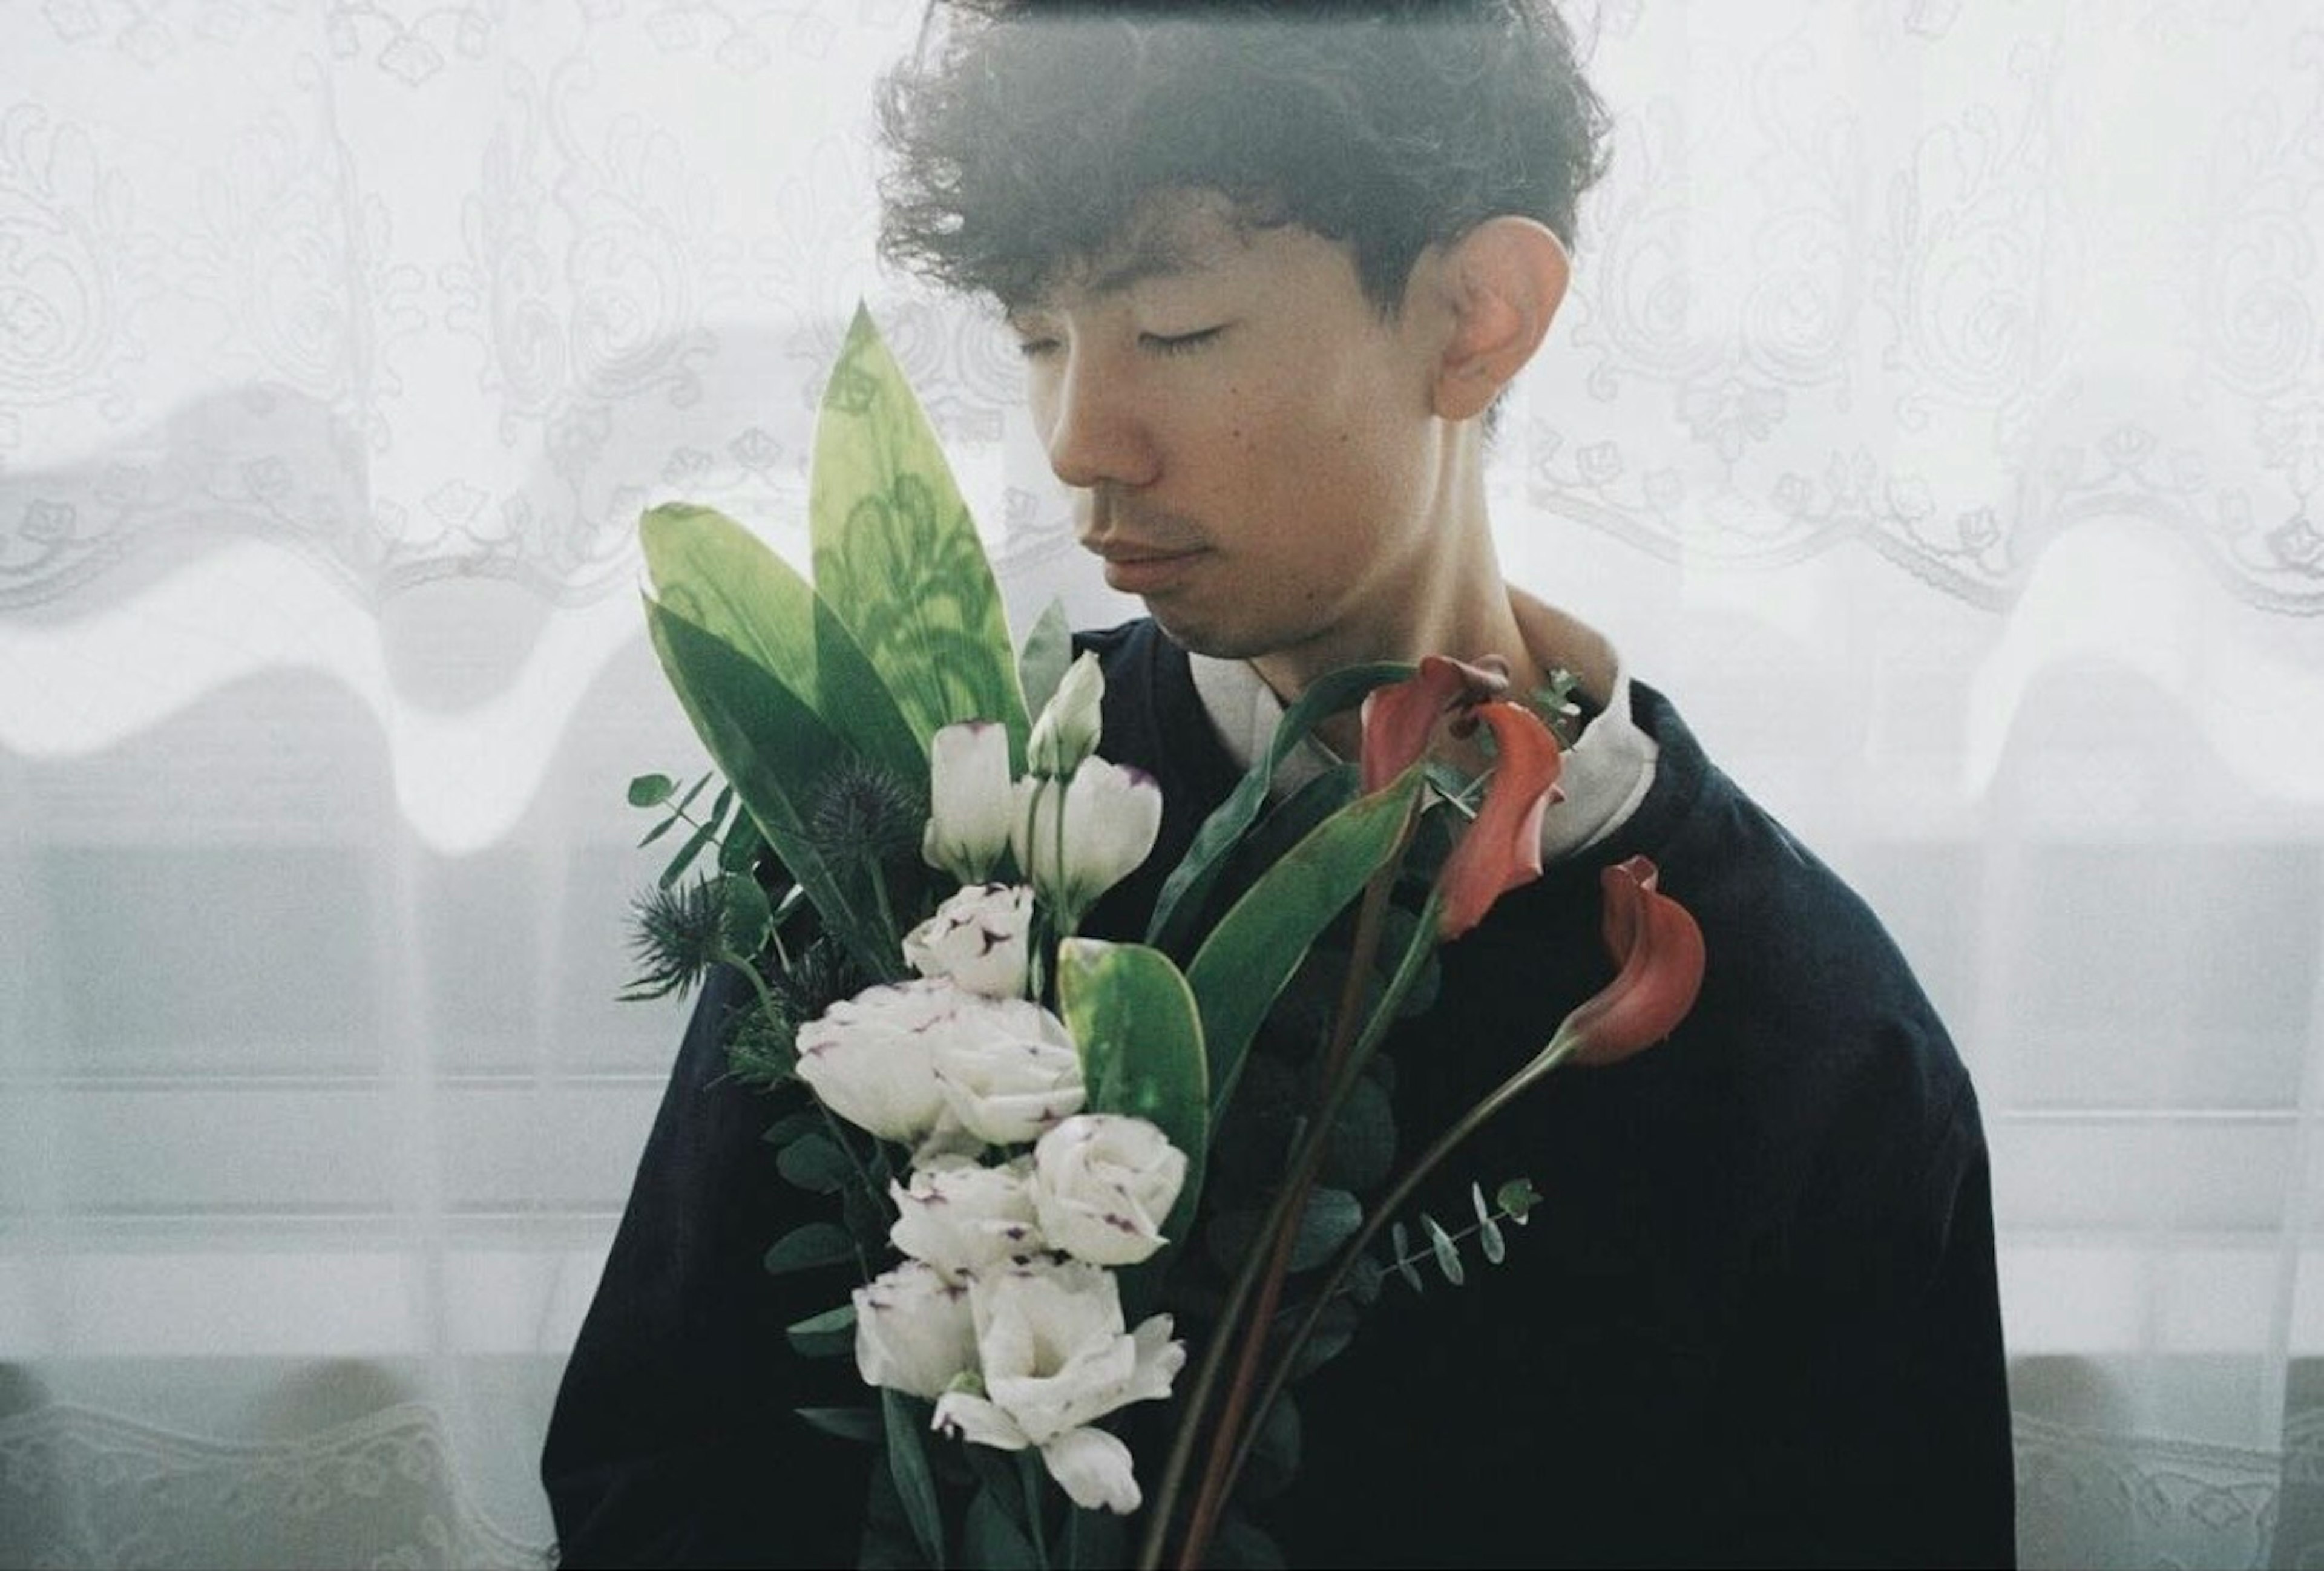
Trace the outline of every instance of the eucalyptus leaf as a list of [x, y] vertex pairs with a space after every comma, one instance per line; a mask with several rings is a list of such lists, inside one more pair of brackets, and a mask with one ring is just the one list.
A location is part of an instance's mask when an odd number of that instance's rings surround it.
[[1237, 1490], [1238, 1498], [1253, 1502], [1267, 1500], [1286, 1489], [1295, 1477], [1301, 1457], [1303, 1434], [1298, 1406], [1289, 1391], [1279, 1393], [1261, 1421]]
[[1504, 1262], [1507, 1253], [1506, 1239], [1498, 1222], [1489, 1218], [1480, 1224], [1478, 1232], [1480, 1248], [1489, 1264], [1499, 1265]]
[[1268, 748], [1195, 834], [1185, 856], [1164, 883], [1148, 929], [1147, 942], [1176, 954], [1189, 947], [1206, 900], [1230, 854], [1259, 818], [1269, 796], [1274, 771], [1322, 720], [1357, 704], [1374, 688], [1412, 675], [1412, 665], [1387, 663], [1342, 668], [1317, 680], [1284, 713]]
[[1322, 1183], [1358, 1192], [1374, 1189], [1386, 1179], [1395, 1161], [1397, 1135], [1390, 1097], [1376, 1080], [1365, 1076], [1353, 1082], [1335, 1123], [1320, 1175]]
[[[926, 781], [925, 743], [910, 727], [893, 693], [825, 596], [748, 530], [713, 509], [675, 503], [651, 509], [641, 519], [640, 532], [655, 602], [733, 648], [858, 753], [908, 780]], [[714, 747], [711, 753], [733, 782], [735, 774]]]
[[628, 784], [627, 799], [631, 806], [642, 809], [658, 806], [667, 801], [676, 790], [677, 782], [668, 775], [651, 773], [633, 778]]
[[1396, 1221], [1391, 1227], [1391, 1247], [1394, 1267], [1415, 1293], [1425, 1292], [1425, 1281], [1416, 1269], [1412, 1255], [1409, 1230], [1402, 1221]]
[[855, 1243], [845, 1229], [828, 1222], [809, 1223], [788, 1233], [765, 1252], [762, 1268], [770, 1274], [776, 1275], [820, 1268], [856, 1259]]
[[819, 1432], [853, 1442], [877, 1445], [882, 1438], [884, 1432], [882, 1418], [876, 1410], [869, 1408], [840, 1407], [802, 1407], [793, 1409], [798, 1417]]
[[[1206, 1053], [1199, 1009], [1187, 980], [1167, 956], [1145, 946], [1074, 938], [1058, 947], [1058, 1011], [1083, 1058], [1086, 1112], [1133, 1115], [1150, 1121], [1188, 1160], [1186, 1177], [1161, 1230], [1166, 1240], [1182, 1240], [1190, 1230], [1201, 1190], [1212, 1119]], [[1125, 1289], [1151, 1285], [1167, 1252], [1140, 1265], [1124, 1282]]]
[[1221, 1116], [1240, 1077], [1243, 1056], [1272, 1003], [1323, 929], [1360, 893], [1366, 883], [1397, 851], [1420, 785], [1417, 771], [1408, 771], [1397, 782], [1335, 812], [1282, 856], [1237, 901], [1202, 945], [1185, 975], [1202, 1006], [1203, 1039], [1208, 1054], [1213, 1118]]
[[971, 1501], [965, 1517], [963, 1545], [966, 1562], [985, 1571], [1040, 1571], [1042, 1563], [1026, 1532], [1012, 1517], [991, 1487], [980, 1487]]
[[1526, 1178], [1521, 1177], [1508, 1180], [1500, 1186], [1496, 1195], [1496, 1206], [1512, 1220], [1521, 1225], [1526, 1223], [1529, 1212], [1543, 1199]]
[[785, 1335], [796, 1351], [807, 1357], [852, 1356], [854, 1349], [855, 1308], [851, 1302], [785, 1326]]
[[664, 890], [676, 883], [715, 835], [715, 824], [706, 823], [697, 827], [661, 873], [658, 882]]
[[853, 1176], [853, 1167], [844, 1151], [825, 1133], [807, 1134], [782, 1148], [778, 1156], [778, 1168], [785, 1180], [815, 1193], [838, 1193]]
[[1439, 1222], [1431, 1215], [1423, 1212], [1421, 1219], [1438, 1268], [1448, 1281], [1457, 1287], [1464, 1284], [1465, 1271], [1455, 1243]]
[[787, 1114], [770, 1125], [761, 1137], [765, 1142], [784, 1147], [808, 1134], [823, 1135], [825, 1129], [824, 1115], [811, 1108]]
[[[694, 802], [714, 776], [715, 772], [707, 772], [694, 782], [677, 805], [677, 811], [683, 813]], [[726, 805], [731, 799], [731, 793], [723, 791], [718, 805], [712, 812], [709, 821], [715, 824], [723, 814]]]
[[1215, 1571], [1284, 1571], [1288, 1564], [1281, 1549], [1270, 1536], [1238, 1513], [1223, 1513], [1211, 1543], [1205, 1564]]
[[637, 843], [638, 848], [642, 848], [660, 838], [683, 820], [673, 813], [663, 819], [651, 829]]
[[790, 689], [733, 645], [675, 612], [649, 601], [646, 607], [649, 626], [661, 665], [704, 743], [731, 781], [778, 856], [812, 899], [825, 925], [868, 978], [893, 981], [898, 974], [893, 936], [882, 926], [861, 867], [837, 865], [825, 856], [807, 829], [807, 806], [816, 800], [825, 772], [849, 747]]
[[859, 306], [827, 384], [816, 422], [807, 503], [815, 580], [820, 595], [838, 614], [884, 681], [921, 745], [946, 724], [973, 720], [999, 721], [1010, 735], [1012, 761], [1021, 766], [1029, 725], [1001, 595], [977, 531], [929, 422], [867, 310]]
[[1312, 1191], [1305, 1206], [1290, 1255], [1288, 1271], [1296, 1273], [1323, 1265], [1362, 1224], [1362, 1208], [1355, 1195], [1338, 1188], [1318, 1187]]
[[929, 1426], [930, 1404], [883, 1387], [881, 1396], [889, 1464], [901, 1503], [915, 1539], [930, 1566], [940, 1569], [945, 1564], [943, 1521], [923, 1438]]
[[1070, 665], [1073, 652], [1070, 624], [1062, 599], [1052, 597], [1026, 637], [1019, 656], [1019, 675], [1027, 712], [1036, 718], [1047, 707]]

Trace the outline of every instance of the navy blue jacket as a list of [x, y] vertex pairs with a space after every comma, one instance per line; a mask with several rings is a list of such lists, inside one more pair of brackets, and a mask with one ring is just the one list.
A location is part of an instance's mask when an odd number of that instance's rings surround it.
[[[1453, 1157], [1424, 1203], [1449, 1222], [1468, 1214], [1467, 1187], [1526, 1176], [1545, 1198], [1495, 1269], [1473, 1261], [1466, 1287], [1387, 1288], [1349, 1350], [1297, 1387], [1305, 1457], [1289, 1490], [1251, 1509], [1296, 1565], [2006, 1564], [2014, 1560], [2012, 1467], [1986, 1149], [1969, 1077], [1907, 966], [1867, 907], [1708, 761], [1665, 698], [1634, 682], [1633, 716], [1661, 748], [1653, 788], [1615, 835], [1505, 899], [1481, 927], [1445, 950], [1435, 1004], [1394, 1041], [1396, 1119], [1413, 1150], [1535, 1052], [1565, 1013], [1611, 978], [1599, 933], [1599, 869], [1644, 853], [1703, 928], [1709, 961], [1699, 1004], [1670, 1040], [1618, 1067], [1553, 1076]], [[779, 1327], [844, 1299], [844, 1276], [766, 1278], [759, 1256], [814, 1205], [775, 1176], [763, 1101], [722, 1079], [718, 1021], [740, 996], [732, 976], [710, 985], [687, 1034], [552, 1423], [543, 1468], [567, 1563], [849, 1563], [865, 1496], [865, 1450], [807, 1430], [791, 1408], [862, 1400], [850, 1365], [792, 1357]], [[1145, 621], [1082, 639], [1105, 663], [1104, 753], [1152, 772], [1165, 789], [1165, 826], [1154, 857], [1094, 913], [1093, 931], [1138, 937], [1162, 877], [1239, 773], [1207, 724], [1182, 652]]]

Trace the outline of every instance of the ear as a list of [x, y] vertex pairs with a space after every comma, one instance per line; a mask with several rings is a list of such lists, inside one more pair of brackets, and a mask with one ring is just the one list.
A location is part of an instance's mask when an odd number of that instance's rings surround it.
[[1529, 361], [1541, 343], [1565, 294], [1570, 278], [1570, 261], [1564, 245], [1548, 227], [1532, 219], [1503, 214], [1471, 229], [1443, 254], [1441, 276], [1449, 297], [1452, 325], [1438, 363], [1433, 399], [1434, 413], [1446, 420], [1462, 420], [1481, 414]]

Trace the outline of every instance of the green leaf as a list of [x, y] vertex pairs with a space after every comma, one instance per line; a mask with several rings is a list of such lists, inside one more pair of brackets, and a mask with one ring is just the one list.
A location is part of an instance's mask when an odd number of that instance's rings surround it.
[[854, 1243], [845, 1229], [831, 1223], [815, 1222], [789, 1231], [765, 1252], [762, 1264], [768, 1274], [779, 1275], [855, 1260]]
[[1204, 902], [1233, 847], [1259, 818], [1268, 800], [1274, 771], [1320, 721], [1356, 704], [1373, 688], [1411, 676], [1414, 667], [1405, 664], [1375, 664], [1344, 668], [1321, 678], [1286, 711], [1268, 748], [1196, 833], [1179, 864], [1166, 880], [1148, 929], [1147, 941], [1171, 953], [1182, 952], [1190, 944]]
[[940, 1568], [944, 1566], [944, 1539], [941, 1514], [924, 1444], [930, 1411], [928, 1404], [883, 1387], [881, 1393], [889, 1463], [896, 1487], [915, 1539], [930, 1566]]
[[1350, 1269], [1347, 1290], [1357, 1303], [1368, 1305], [1377, 1301], [1385, 1281], [1386, 1269], [1372, 1254], [1365, 1253], [1358, 1257]]
[[797, 1415], [816, 1431], [857, 1443], [876, 1444], [883, 1437], [884, 1429], [881, 1416], [871, 1408], [802, 1407], [793, 1409]]
[[850, 745], [821, 721], [793, 691], [726, 642], [672, 610], [648, 601], [646, 609], [650, 631], [664, 670], [702, 739], [782, 862], [807, 892], [830, 931], [870, 979], [893, 981], [899, 973], [894, 940], [880, 920], [862, 868], [838, 865], [825, 856], [806, 827], [825, 772]]
[[633, 778], [628, 784], [627, 799], [631, 806], [642, 809], [657, 806], [668, 800], [676, 789], [676, 781], [667, 775], [652, 773]]
[[1358, 1192], [1373, 1189], [1385, 1181], [1394, 1163], [1397, 1148], [1397, 1133], [1389, 1095], [1377, 1081], [1367, 1076], [1355, 1081], [1339, 1114], [1320, 1175], [1322, 1183]]
[[1208, 1053], [1213, 1118], [1220, 1119], [1240, 1077], [1242, 1058], [1274, 1000], [1318, 936], [1397, 851], [1421, 782], [1417, 771], [1408, 771], [1398, 781], [1333, 814], [1271, 866], [1222, 918], [1198, 951], [1185, 975], [1202, 1008], [1203, 1040]]
[[[682, 814], [694, 802], [714, 776], [714, 772], [705, 772], [687, 790], [677, 806], [677, 810]], [[710, 816], [709, 821], [715, 824], [723, 814], [731, 798], [728, 791], [722, 791], [718, 806]]]
[[824, 1115], [814, 1110], [808, 1109], [788, 1114], [770, 1125], [761, 1137], [765, 1142], [779, 1146], [785, 1146], [808, 1134], [821, 1135], [825, 1129]]
[[783, 1178], [796, 1186], [816, 1193], [838, 1193], [853, 1176], [853, 1168], [844, 1151], [826, 1134], [818, 1132], [806, 1135], [783, 1147], [778, 1156], [778, 1166]]
[[1425, 1291], [1425, 1280], [1415, 1268], [1411, 1255], [1409, 1232], [1405, 1223], [1397, 1221], [1391, 1224], [1391, 1247], [1395, 1268], [1416, 1294]]
[[745, 957], [755, 956], [766, 944], [772, 924], [772, 909], [761, 886], [747, 873], [724, 873], [718, 881], [723, 899], [722, 926], [726, 943], [736, 955]]
[[1508, 1180], [1500, 1186], [1496, 1195], [1496, 1204], [1499, 1209], [1507, 1214], [1510, 1220], [1522, 1225], [1526, 1223], [1529, 1212], [1542, 1198], [1526, 1178], [1521, 1177]]
[[[1200, 1012], [1187, 980], [1165, 954], [1143, 946], [1071, 938], [1058, 948], [1057, 995], [1060, 1016], [1077, 1046], [1083, 1061], [1087, 1113], [1136, 1115], [1154, 1123], [1188, 1160], [1187, 1174], [1177, 1200], [1163, 1224], [1163, 1235], [1174, 1244], [1186, 1237], [1195, 1213], [1208, 1151], [1211, 1119], [1207, 1062]], [[1124, 1286], [1151, 1283], [1167, 1255], [1167, 1250], [1136, 1269]]]
[[980, 1487], [969, 1504], [965, 1517], [964, 1548], [965, 1559], [971, 1565], [991, 1571], [1040, 1571], [1041, 1561], [1028, 1538], [990, 1487]]
[[[779, 685], [855, 752], [883, 765], [902, 779], [924, 785], [927, 769], [924, 739], [915, 734], [890, 688], [825, 596], [749, 531], [713, 509], [674, 504], [650, 509], [639, 527], [655, 603], [731, 647]], [[750, 803], [751, 792], [713, 748], [713, 758]]]
[[1295, 1273], [1313, 1269], [1325, 1262], [1362, 1224], [1362, 1209], [1355, 1196], [1341, 1189], [1319, 1187], [1312, 1191], [1303, 1211], [1290, 1256], [1288, 1270]]
[[1001, 597], [981, 541], [929, 422], [867, 311], [859, 307], [825, 391], [816, 425], [809, 491], [809, 519], [816, 585], [877, 670], [921, 744], [946, 724], [980, 719], [1002, 723], [1010, 732], [1012, 759], [1020, 764], [1029, 727]]
[[1062, 600], [1052, 598], [1026, 638], [1019, 657], [1019, 679], [1028, 714], [1036, 717], [1047, 707], [1072, 661], [1071, 628]]
[[659, 884], [666, 890], [674, 885], [715, 835], [715, 824], [705, 823], [696, 828], [659, 875]]
[[1303, 1437], [1299, 1409], [1291, 1393], [1286, 1390], [1277, 1395], [1260, 1425], [1236, 1493], [1239, 1499], [1252, 1502], [1267, 1500], [1289, 1486], [1300, 1463]]
[[663, 819], [637, 843], [640, 849], [659, 839], [683, 820], [673, 813]]
[[1479, 1224], [1479, 1237], [1482, 1252], [1490, 1264], [1499, 1265], [1504, 1262], [1508, 1251], [1505, 1237], [1497, 1221], [1488, 1218]]
[[806, 1357], [830, 1357], [853, 1354], [855, 1310], [851, 1302], [788, 1326], [784, 1332], [794, 1349]]
[[1440, 1271], [1454, 1287], [1464, 1285], [1465, 1272], [1455, 1243], [1444, 1228], [1432, 1215], [1423, 1212], [1421, 1219]]
[[749, 873], [752, 872], [756, 854], [766, 843], [751, 814], [746, 811], [740, 813], [722, 843], [718, 861], [722, 871], [733, 873]]

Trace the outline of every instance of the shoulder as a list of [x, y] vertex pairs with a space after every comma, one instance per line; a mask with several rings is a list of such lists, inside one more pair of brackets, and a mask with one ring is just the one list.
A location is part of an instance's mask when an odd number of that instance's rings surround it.
[[1982, 1154], [1983, 1143], [1970, 1078], [1943, 1023], [1879, 917], [1845, 881], [1711, 762], [1668, 700], [1649, 688], [1637, 690], [1635, 714], [1661, 746], [1657, 781], [1617, 854], [1643, 853], [1657, 863], [1661, 887], [1692, 911], [1704, 932], [1707, 967], [1697, 1009], [1669, 1043], [1644, 1057], [1670, 1053], [1674, 1068], [1689, 1061], [1730, 1109], [1748, 1114], [1753, 1139], [1772, 1154], [1767, 1178], [1812, 1206], [1893, 1207]]

